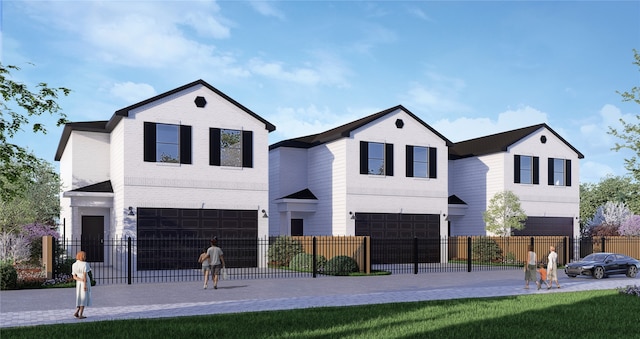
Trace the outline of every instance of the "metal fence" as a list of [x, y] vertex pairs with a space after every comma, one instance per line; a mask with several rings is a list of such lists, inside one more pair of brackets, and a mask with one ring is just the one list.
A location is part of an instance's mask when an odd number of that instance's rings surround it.
[[[520, 269], [524, 263], [529, 245], [533, 245], [539, 262], [545, 263], [550, 246], [554, 246], [558, 255], [558, 263], [562, 265], [593, 252], [616, 252], [640, 258], [640, 237], [569, 238], [560, 236], [528, 237], [519, 236], [507, 237], [454, 237], [432, 238], [380, 239], [364, 237], [305, 236], [301, 237], [272, 237], [261, 239], [220, 239], [218, 245], [223, 249], [229, 280], [292, 277], [322, 277], [328, 275], [323, 266], [334, 257], [345, 256], [354, 259], [360, 272], [388, 271], [394, 274], [418, 274], [434, 272], [466, 272], [502, 269]], [[209, 247], [209, 239], [177, 238], [137, 239], [128, 238], [93, 241], [86, 239], [58, 240], [57, 252], [54, 256], [56, 271], [54, 275], [63, 273], [65, 261], [67, 269], [78, 251], [84, 250], [92, 268], [94, 278], [98, 284], [124, 284], [159, 282], [198, 281], [204, 279], [197, 257]], [[300, 266], [300, 259], [308, 258], [308, 266]], [[299, 254], [303, 257], [294, 259]]]

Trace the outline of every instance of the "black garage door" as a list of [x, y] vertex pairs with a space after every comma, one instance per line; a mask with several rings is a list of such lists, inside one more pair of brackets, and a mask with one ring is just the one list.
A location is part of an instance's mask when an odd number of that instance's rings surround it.
[[[440, 262], [440, 216], [436, 214], [409, 214], [371, 213], [356, 213], [355, 230], [356, 236], [371, 236], [371, 264], [392, 263], [402, 263], [413, 262], [416, 254], [420, 262]], [[415, 252], [417, 244], [417, 254]]]
[[514, 230], [514, 235], [521, 236], [566, 236], [572, 239], [573, 235], [573, 219], [569, 217], [528, 217], [525, 223], [525, 228], [521, 230]]
[[257, 255], [258, 217], [256, 210], [183, 209], [160, 208], [137, 208], [137, 262], [139, 270], [172, 269], [185, 269], [198, 268], [197, 258], [204, 249], [209, 246], [209, 240], [214, 237], [218, 237], [219, 243], [225, 254], [226, 263], [228, 267], [254, 267], [257, 263]]

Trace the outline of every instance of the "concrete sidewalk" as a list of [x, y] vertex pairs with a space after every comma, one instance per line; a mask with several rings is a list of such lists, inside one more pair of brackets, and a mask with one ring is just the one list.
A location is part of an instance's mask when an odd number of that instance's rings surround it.
[[73, 319], [75, 292], [74, 288], [0, 291], [0, 328], [11, 327], [124, 319], [156, 318], [305, 308], [372, 304], [466, 298], [475, 298], [544, 293], [557, 293], [575, 291], [613, 289], [630, 285], [640, 285], [640, 276], [632, 279], [620, 275], [598, 280], [587, 277], [569, 278], [560, 272], [561, 289], [539, 290], [533, 284], [529, 290], [524, 289], [523, 274], [521, 270], [500, 270], [502, 271], [458, 272], [390, 275], [386, 276], [295, 278], [221, 281], [217, 290], [209, 289], [203, 290], [201, 281], [173, 283], [126, 284], [94, 286], [92, 291], [93, 305], [85, 309], [86, 320]]

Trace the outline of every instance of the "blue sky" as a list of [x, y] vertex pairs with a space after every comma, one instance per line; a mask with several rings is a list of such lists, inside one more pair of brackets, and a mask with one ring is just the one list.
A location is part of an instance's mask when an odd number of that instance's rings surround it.
[[[585, 155], [580, 170], [581, 182], [597, 182], [607, 174], [625, 175], [624, 159], [632, 153], [611, 151], [617, 139], [607, 134], [608, 126], [619, 127], [619, 118], [635, 123], [640, 105], [622, 102], [616, 91], [627, 91], [639, 84], [640, 74], [633, 62], [633, 48], [640, 50], [640, 1], [540, 1], [536, 2], [430, 1], [3, 1], [1, 63], [22, 67], [13, 78], [32, 86], [40, 82], [69, 88], [74, 92], [58, 101], [70, 121], [107, 120], [118, 109], [201, 78], [277, 126], [270, 136], [271, 142], [320, 132], [396, 105], [401, 104], [454, 142], [540, 123], [548, 124]], [[52, 163], [62, 130], [54, 125], [54, 119], [38, 119], [48, 124], [48, 135], [23, 133], [14, 140]]]

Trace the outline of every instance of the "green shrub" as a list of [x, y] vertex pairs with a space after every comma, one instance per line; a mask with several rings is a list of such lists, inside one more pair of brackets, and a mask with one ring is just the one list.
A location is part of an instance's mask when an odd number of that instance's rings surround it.
[[330, 275], [344, 276], [354, 272], [359, 272], [358, 264], [354, 259], [348, 256], [340, 255], [342, 256], [336, 256], [327, 261], [324, 269], [324, 273]]
[[496, 262], [502, 262], [502, 251], [496, 241], [489, 238], [483, 237], [474, 241], [472, 245], [472, 250], [473, 260], [485, 263]]
[[[311, 272], [313, 271], [313, 255], [306, 253], [299, 253], [292, 259], [290, 263], [289, 268], [300, 271]], [[325, 257], [321, 255], [316, 255], [316, 266], [318, 270], [321, 270], [325, 265], [327, 261]]]
[[72, 266], [75, 261], [75, 259], [71, 258], [67, 258], [65, 259], [61, 259], [55, 263], [55, 271], [57, 275], [71, 275], [72, 267]]
[[14, 289], [17, 285], [17, 272], [11, 262], [7, 261], [2, 261], [0, 264], [0, 290]]
[[303, 252], [303, 248], [299, 241], [298, 241], [286, 236], [282, 236], [277, 238], [273, 244], [269, 247], [268, 254], [268, 258], [274, 265], [279, 266], [284, 266], [288, 267], [293, 257], [298, 254]]

